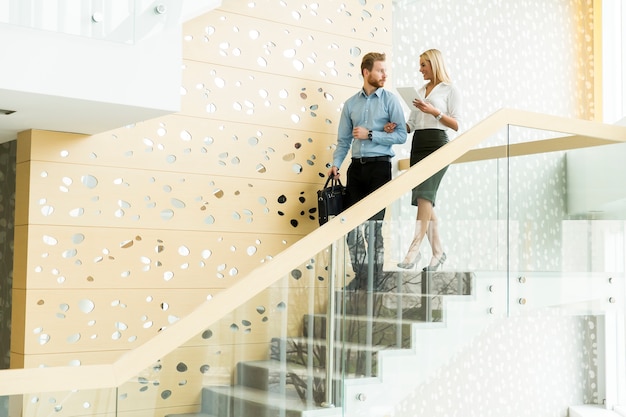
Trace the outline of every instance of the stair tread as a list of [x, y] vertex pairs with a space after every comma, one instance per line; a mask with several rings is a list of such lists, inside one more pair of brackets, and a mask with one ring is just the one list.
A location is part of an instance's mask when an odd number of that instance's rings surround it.
[[[274, 372], [292, 372], [299, 375], [306, 374], [306, 375], [310, 374], [314, 377], [319, 377], [326, 378], [326, 370], [318, 367], [313, 367], [312, 371], [307, 365], [294, 362], [285, 362], [273, 359], [267, 359], [263, 360], [246, 361], [241, 364], [248, 366], [252, 366], [264, 368]], [[338, 372], [334, 372], [335, 376], [335, 379], [339, 379], [344, 376], [348, 377], [351, 376]]]
[[[363, 315], [353, 314], [346, 314], [336, 318], [338, 320], [345, 321], [349, 320], [360, 321], [369, 321], [377, 323], [386, 323], [391, 325], [402, 324], [407, 324], [422, 323], [426, 320], [408, 319], [404, 318], [400, 319], [389, 317], [383, 317], [383, 316], [371, 318]], [[322, 313], [317, 313], [309, 315], [311, 316], [324, 319], [326, 318], [326, 314]]]
[[[373, 291], [372, 293], [374, 297], [387, 296], [412, 297], [423, 297], [428, 296], [432, 297], [439, 296], [462, 295], [468, 295], [470, 294], [458, 293], [450, 293], [432, 292], [428, 293], [416, 292], [402, 292], [380, 291]], [[350, 290], [346, 290], [340, 289], [335, 291], [337, 294], [344, 293], [349, 295], [354, 294], [359, 294], [358, 290], [357, 292]], [[360, 291], [363, 295], [367, 293], [364, 291]]]
[[[344, 349], [351, 348], [365, 350], [370, 350], [376, 352], [383, 350], [389, 349], [389, 346], [383, 345], [371, 345], [369, 346], [358, 343], [348, 342], [339, 342], [339, 340], [336, 344], [336, 349], [340, 347]], [[288, 340], [291, 342], [300, 342], [298, 343], [307, 342], [312, 342], [321, 344], [326, 345], [326, 340], [320, 338], [298, 337], [290, 337]]]
[[302, 400], [294, 389], [288, 389], [283, 392], [276, 392], [261, 390], [240, 385], [233, 386], [208, 386], [204, 388], [218, 393], [224, 395], [228, 395], [237, 400], [241, 400], [245, 401], [268, 406], [274, 408], [286, 409], [294, 411], [304, 411], [321, 408], [313, 403], [308, 403]]
[[261, 360], [256, 360], [246, 361], [242, 363], [246, 365], [259, 366], [267, 368], [271, 370], [278, 371], [294, 371], [307, 370], [307, 366], [298, 363], [288, 362], [284, 362], [276, 360], [270, 359], [263, 359]]

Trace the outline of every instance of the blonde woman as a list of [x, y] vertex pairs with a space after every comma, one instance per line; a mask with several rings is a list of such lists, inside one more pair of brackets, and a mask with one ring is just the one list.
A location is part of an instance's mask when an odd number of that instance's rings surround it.
[[[414, 132], [411, 149], [410, 164], [412, 166], [449, 142], [447, 132], [449, 128], [458, 132], [461, 109], [461, 94], [452, 83], [447, 71], [441, 52], [436, 49], [430, 49], [420, 55], [420, 72], [426, 82], [418, 91], [418, 96], [413, 102], [414, 107], [406, 124], [407, 133]], [[435, 271], [447, 260], [438, 232], [438, 218], [435, 212], [435, 205], [438, 188], [447, 168], [446, 167], [412, 190], [412, 204], [417, 206], [417, 216], [414, 237], [403, 261], [397, 264], [399, 268], [412, 269], [416, 267], [421, 259], [420, 248], [424, 236], [428, 236], [432, 251], [432, 258], [423, 271]]]

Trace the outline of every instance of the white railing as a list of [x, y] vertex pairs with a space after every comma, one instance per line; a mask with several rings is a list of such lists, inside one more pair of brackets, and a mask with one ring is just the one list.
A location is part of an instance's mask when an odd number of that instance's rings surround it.
[[222, 2], [218, 0], [149, 0], [54, 0], [0, 0], [0, 23], [109, 41], [133, 44], [168, 25], [179, 25], [183, 20], [192, 18], [201, 13], [205, 13], [219, 6]]

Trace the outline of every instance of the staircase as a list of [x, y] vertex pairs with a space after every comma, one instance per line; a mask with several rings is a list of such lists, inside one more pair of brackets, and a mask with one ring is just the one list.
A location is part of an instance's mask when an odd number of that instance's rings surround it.
[[[336, 291], [336, 323], [335, 362], [332, 405], [326, 405], [326, 315], [316, 314], [303, 316], [303, 334], [297, 338], [273, 338], [267, 360], [239, 362], [236, 367], [235, 386], [206, 386], [202, 388], [201, 409], [199, 413], [171, 414], [165, 417], [275, 417], [341, 416], [345, 396], [344, 383], [365, 383], [378, 377], [381, 353], [395, 354], [401, 351], [410, 356], [417, 326], [443, 327], [444, 296], [468, 296], [473, 291], [473, 273], [455, 272], [389, 271], [385, 273], [384, 292], [352, 291]], [[364, 395], [358, 401], [365, 401]]]

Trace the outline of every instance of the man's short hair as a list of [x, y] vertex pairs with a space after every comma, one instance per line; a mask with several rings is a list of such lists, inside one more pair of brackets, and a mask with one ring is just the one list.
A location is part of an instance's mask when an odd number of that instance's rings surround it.
[[363, 56], [361, 67], [361, 74], [363, 75], [364, 69], [371, 71], [375, 62], [378, 61], [385, 61], [386, 57], [385, 53], [369, 52]]

